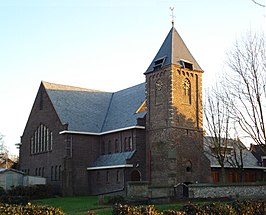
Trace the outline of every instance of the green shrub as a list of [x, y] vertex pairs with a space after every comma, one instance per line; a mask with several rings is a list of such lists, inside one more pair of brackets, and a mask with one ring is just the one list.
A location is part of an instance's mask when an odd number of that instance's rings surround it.
[[182, 211], [170, 210], [165, 210], [164, 212], [163, 210], [163, 215], [186, 215], [186, 213]]
[[3, 215], [8, 215], [12, 214], [21, 215], [32, 215], [30, 214], [39, 215], [48, 215], [46, 214], [53, 215], [64, 215], [63, 211], [61, 209], [44, 206], [31, 205], [30, 203], [29, 203], [24, 206], [20, 205], [8, 204], [0, 204], [0, 214]]
[[10, 190], [6, 191], [2, 188], [2, 190], [0, 186], [0, 203], [13, 204], [19, 204], [23, 205], [27, 204], [30, 200], [39, 199], [41, 199], [51, 197], [51, 187], [48, 185], [33, 185], [35, 186], [30, 186], [24, 187], [26, 186], [20, 186], [14, 187]]
[[245, 214], [252, 215], [264, 215], [266, 210], [266, 201], [236, 201], [232, 203], [222, 203], [220, 202], [203, 204], [203, 205], [189, 203], [182, 208], [182, 211], [172, 210], [164, 210], [163, 212], [159, 212], [153, 205], [145, 206], [140, 206], [136, 207], [127, 205], [116, 204], [113, 208], [113, 215], [163, 215], [210, 215], [208, 214], [215, 215], [247, 215]]
[[115, 215], [143, 215], [141, 214], [150, 215], [162, 215], [162, 213], [157, 210], [153, 205], [145, 206], [131, 206], [127, 205], [115, 204], [113, 208], [112, 214]]
[[125, 203], [125, 198], [123, 196], [117, 195], [118, 196], [113, 196], [109, 198], [108, 203], [109, 204], [120, 204], [118, 203], [123, 204]]
[[0, 197], [0, 201], [1, 203], [10, 204], [25, 205], [29, 202], [29, 198], [24, 196], [12, 196], [4, 195], [6, 196], [2, 196]]
[[236, 201], [232, 203], [232, 207], [233, 207], [237, 215], [238, 214], [249, 214], [264, 215], [266, 211], [266, 202], [264, 201]]
[[6, 195], [6, 192], [3, 187], [0, 186], [0, 196]]
[[47, 198], [52, 196], [51, 193], [51, 187], [48, 185], [33, 185], [31, 186], [17, 186], [7, 192], [7, 195], [10, 196], [22, 196], [27, 197], [32, 200], [34, 199], [38, 199]]

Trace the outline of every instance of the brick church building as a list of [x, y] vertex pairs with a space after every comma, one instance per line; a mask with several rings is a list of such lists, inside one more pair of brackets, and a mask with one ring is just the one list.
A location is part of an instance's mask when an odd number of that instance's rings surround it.
[[[153, 196], [166, 196], [170, 194], [168, 188], [180, 183], [210, 182], [211, 173], [210, 162], [202, 151], [203, 138], [202, 99], [202, 70], [173, 26], [145, 73], [146, 81], [138, 85], [113, 93], [56, 84], [45, 82], [41, 82], [39, 89], [21, 139], [19, 169], [30, 175], [42, 176], [47, 178], [47, 182], [53, 186], [55, 192], [65, 195], [91, 195], [126, 192], [127, 181], [148, 181]], [[163, 188], [156, 194], [156, 188]]]

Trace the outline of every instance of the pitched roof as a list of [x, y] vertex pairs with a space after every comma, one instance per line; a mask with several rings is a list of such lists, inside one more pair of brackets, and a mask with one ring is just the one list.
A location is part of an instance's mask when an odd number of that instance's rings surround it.
[[125, 152], [109, 154], [99, 156], [87, 169], [90, 170], [101, 169], [105, 169], [123, 167], [132, 167], [132, 164], [127, 164], [127, 160], [132, 158], [135, 152], [136, 151], [128, 151], [130, 152]]
[[137, 118], [145, 116], [145, 113], [135, 114], [137, 109], [145, 99], [145, 83], [141, 84], [113, 93], [93, 90], [50, 83], [46, 82], [42, 82], [55, 109], [63, 125], [64, 124], [68, 124], [68, 130], [80, 132], [91, 132], [96, 133], [118, 129], [137, 125]]
[[146, 112], [136, 113], [136, 112], [145, 100], [145, 84], [140, 84], [117, 92], [113, 94], [113, 95], [108, 112], [106, 116], [105, 122], [102, 129], [103, 132], [106, 131], [132, 126], [137, 124], [137, 118], [141, 118], [145, 116]]
[[[251, 144], [250, 150], [252, 154], [256, 157], [259, 162], [262, 162], [262, 156], [266, 156], [265, 150], [266, 150], [266, 147], [265, 146], [259, 145], [257, 145]], [[265, 148], [264, 150], [263, 147]]]
[[182, 39], [174, 27], [172, 27], [166, 38], [163, 43], [155, 57], [146, 71], [146, 74], [151, 72], [154, 70], [155, 62], [159, 59], [164, 59], [163, 62], [162, 67], [172, 64], [176, 64], [177, 65], [182, 66], [181, 61], [182, 60], [184, 60], [193, 64], [193, 68], [198, 71], [202, 71], [202, 69], [201, 68], [192, 55]]
[[9, 168], [0, 168], [0, 173], [8, 172], [9, 171], [17, 173], [24, 175], [25, 173], [21, 171], [15, 169]]
[[[257, 168], [259, 167], [257, 159], [254, 156], [245, 146], [242, 142], [238, 141], [237, 143], [241, 145], [239, 146], [243, 149], [242, 150], [243, 168]], [[211, 165], [211, 167], [220, 167], [220, 166], [217, 160], [213, 155], [215, 155], [216, 154], [211, 151], [211, 137], [205, 136], [204, 139], [204, 152], [210, 161]], [[236, 140], [230, 139], [227, 147], [233, 149], [235, 141]], [[239, 147], [235, 147], [236, 153], [238, 158], [236, 159], [240, 160], [240, 158]], [[225, 161], [225, 167], [228, 168], [232, 168], [232, 165], [227, 161]], [[233, 157], [230, 158], [234, 159]]]
[[[68, 86], [61, 88], [62, 85], [60, 85], [49, 83], [49, 88], [45, 88], [57, 113], [63, 125], [64, 124], [68, 124], [68, 130], [74, 131], [95, 132], [100, 132], [103, 124], [110, 100], [112, 96], [112, 93], [95, 91], [89, 90], [73, 87]], [[47, 81], [44, 85], [44, 87], [47, 87]], [[59, 86], [59, 88], [56, 87]]]

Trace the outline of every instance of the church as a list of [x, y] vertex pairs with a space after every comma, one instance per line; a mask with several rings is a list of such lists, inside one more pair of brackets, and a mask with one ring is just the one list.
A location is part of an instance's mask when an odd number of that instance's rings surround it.
[[161, 197], [169, 195], [169, 189], [179, 183], [205, 183], [211, 181], [211, 167], [210, 162], [203, 152], [202, 81], [203, 71], [186, 46], [173, 25], [147, 70], [143, 71], [146, 78], [144, 83], [114, 92], [106, 92], [51, 83], [42, 81], [33, 105], [21, 139], [19, 169], [29, 175], [45, 177], [56, 193], [66, 196], [79, 195], [94, 195], [115, 193], [120, 194], [125, 194], [128, 181], [144, 181], [148, 183], [151, 191], [151, 196]]

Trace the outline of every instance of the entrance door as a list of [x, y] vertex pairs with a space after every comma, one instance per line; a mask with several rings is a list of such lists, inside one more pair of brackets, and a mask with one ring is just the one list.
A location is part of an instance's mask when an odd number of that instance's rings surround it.
[[131, 181], [140, 181], [141, 180], [141, 176], [139, 171], [137, 170], [133, 170], [131, 173]]

